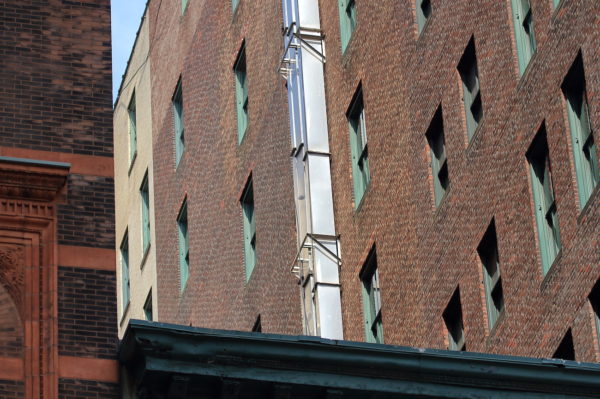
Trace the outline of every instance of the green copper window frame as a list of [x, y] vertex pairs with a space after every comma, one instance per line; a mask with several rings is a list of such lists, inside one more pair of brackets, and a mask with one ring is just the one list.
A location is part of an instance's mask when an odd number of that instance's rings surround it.
[[561, 249], [561, 243], [557, 209], [552, 181], [551, 167], [545, 127], [543, 124], [526, 154], [529, 165], [536, 223], [537, 228], [543, 274], [546, 275]]
[[426, 138], [429, 146], [431, 159], [431, 167], [434, 189], [435, 206], [438, 207], [447, 191], [449, 190], [450, 184], [445, 146], [445, 142], [442, 109], [440, 105], [437, 110], [426, 133]]
[[172, 98], [172, 103], [174, 126], [175, 153], [176, 155], [176, 166], [178, 166], [185, 149], [185, 138], [184, 115], [182, 85], [181, 77], [178, 82]]
[[362, 91], [362, 87], [358, 87], [347, 113], [347, 118], [349, 125], [350, 142], [353, 184], [355, 204], [355, 208], [359, 207], [370, 181], [369, 161], [367, 136], [363, 98]]
[[238, 56], [234, 65], [235, 83], [236, 99], [237, 121], [238, 135], [238, 145], [240, 144], [245, 136], [247, 130], [249, 118], [248, 109], [249, 104], [246, 59], [246, 45], [244, 41], [238, 55]]
[[530, 0], [511, 0], [512, 15], [514, 28], [518, 62], [520, 75], [522, 76], [526, 69], [537, 47], [535, 37], [533, 15], [530, 3]]
[[128, 231], [126, 231], [123, 237], [120, 247], [121, 280], [122, 306], [122, 312], [123, 314], [129, 305], [130, 301], [130, 279], [129, 256], [129, 246]]
[[581, 210], [585, 207], [600, 180], [597, 151], [595, 143], [594, 132], [591, 125], [589, 109], [587, 98], [585, 76], [581, 54], [579, 54], [569, 71], [562, 85], [562, 89], [565, 99], [568, 117], [568, 123], [571, 136], [571, 140], [578, 191], [579, 203]]
[[344, 53], [355, 29], [357, 24], [357, 9], [355, 0], [338, 0], [339, 15], [340, 21], [340, 30], [342, 53]]
[[150, 223], [150, 200], [149, 191], [148, 172], [147, 170], [140, 187], [141, 210], [141, 214], [142, 246], [143, 254], [142, 259], [145, 259], [150, 247], [151, 242]]
[[448, 350], [461, 351], [466, 351], [464, 328], [463, 319], [460, 296], [460, 288], [457, 287], [442, 315], [448, 334]]
[[488, 319], [488, 325], [491, 330], [495, 325], [504, 308], [504, 302], [498, 250], [496, 229], [494, 220], [492, 220], [485, 233], [477, 249], [478, 254], [482, 265], [483, 273], [483, 279]]
[[431, 0], [416, 0], [416, 11], [417, 17], [418, 33], [420, 34], [423, 30], [428, 20], [432, 13], [432, 9]]
[[137, 123], [136, 100], [136, 93], [134, 88], [127, 110], [128, 110], [128, 115], [129, 151], [129, 164], [131, 165], [135, 159], [137, 154]]
[[188, 2], [188, 0], [181, 0], [181, 9], [182, 15], [184, 14], [187, 8]]
[[178, 238], [178, 251], [180, 278], [180, 292], [184, 292], [189, 276], [189, 248], [188, 223], [187, 198], [183, 203], [177, 216]]
[[469, 43], [465, 49], [457, 68], [461, 77], [463, 89], [463, 102], [467, 124], [467, 131], [469, 142], [472, 138], [483, 119], [483, 109], [480, 88], [480, 84], [477, 63], [474, 37], [471, 37]]
[[367, 342], [376, 343], [384, 343], [381, 306], [381, 297], [379, 279], [377, 264], [377, 259], [375, 247], [373, 247], [370, 252], [359, 276], [362, 283], [363, 311], [365, 328], [365, 337]]
[[240, 201], [242, 209], [243, 223], [244, 247], [244, 257], [246, 281], [248, 282], [257, 262], [256, 247], [256, 230], [255, 213], [252, 176], [250, 177], [245, 188]]

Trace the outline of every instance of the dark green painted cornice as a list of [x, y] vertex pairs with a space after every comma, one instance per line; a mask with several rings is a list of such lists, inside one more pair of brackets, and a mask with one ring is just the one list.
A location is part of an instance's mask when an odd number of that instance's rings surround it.
[[441, 398], [489, 398], [493, 397], [512, 398], [557, 398], [600, 397], [600, 365], [552, 359], [537, 359], [463, 352], [457, 352], [321, 339], [315, 337], [278, 335], [215, 330], [131, 320], [121, 345], [119, 359], [135, 376], [139, 384], [152, 375], [186, 375], [269, 382], [276, 384], [296, 384], [334, 389], [367, 391]]

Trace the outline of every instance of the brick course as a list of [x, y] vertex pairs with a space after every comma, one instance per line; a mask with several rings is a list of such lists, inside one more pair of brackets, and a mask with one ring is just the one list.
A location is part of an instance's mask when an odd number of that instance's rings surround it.
[[59, 318], [58, 323], [59, 355], [112, 359], [116, 357], [117, 343], [116, 335], [117, 323], [116, 317], [115, 272], [60, 266], [59, 270], [58, 303]]
[[120, 390], [118, 384], [101, 382], [86, 380], [60, 378], [59, 381], [59, 397], [62, 399], [109, 399], [118, 398]]

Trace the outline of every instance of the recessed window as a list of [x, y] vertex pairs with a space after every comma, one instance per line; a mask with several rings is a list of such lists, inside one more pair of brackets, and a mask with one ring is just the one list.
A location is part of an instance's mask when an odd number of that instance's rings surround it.
[[496, 230], [494, 220], [492, 220], [483, 237], [477, 249], [477, 251], [483, 267], [484, 285], [488, 318], [489, 328], [492, 329], [496, 323], [500, 314], [502, 313], [504, 306], [502, 283], [498, 251]]
[[248, 281], [256, 264], [256, 228], [254, 212], [254, 208], [253, 185], [251, 177], [247, 184], [241, 199], [241, 203], [243, 216], [244, 248], [244, 253], [246, 277], [246, 281]]
[[122, 305], [122, 311], [124, 312], [128, 305], [130, 300], [130, 285], [129, 262], [129, 250], [128, 233], [126, 232], [122, 241], [120, 248], [121, 279]]
[[426, 137], [429, 145], [431, 157], [431, 165], [434, 190], [435, 205], [438, 206], [448, 189], [450, 184], [446, 154], [442, 110], [440, 105], [434, 116], [426, 133]]
[[360, 86], [356, 93], [347, 113], [347, 118], [349, 123], [353, 181], [355, 205], [356, 209], [361, 202], [370, 180], [368, 153], [367, 137], [362, 90]]
[[467, 125], [467, 131], [469, 140], [472, 138], [483, 118], [483, 110], [481, 96], [475, 48], [474, 38], [472, 37], [463, 54], [457, 68], [460, 74], [463, 86], [463, 100]]
[[595, 326], [596, 326], [596, 332], [599, 343], [600, 341], [600, 278], [596, 283], [589, 296], [589, 300], [593, 310]]
[[527, 158], [529, 163], [535, 214], [542, 264], [543, 274], [546, 274], [560, 250], [561, 245], [557, 211], [551, 173], [551, 166], [546, 136], [545, 126], [542, 125], [531, 146], [527, 153]]
[[145, 320], [150, 321], [154, 320], [153, 319], [153, 315], [152, 298], [152, 291], [150, 291], [148, 295], [144, 304], [143, 311]]
[[600, 176], [595, 142], [590, 120], [586, 89], [586, 85], [582, 57], [580, 53], [569, 71], [562, 85], [562, 89], [565, 97], [570, 129], [580, 206], [583, 209], [591, 196], [595, 188], [600, 180]]
[[466, 351], [462, 312], [460, 294], [460, 290], [458, 286], [443, 313], [443, 317], [446, 327], [448, 335], [448, 350], [462, 351]]
[[363, 308], [365, 328], [365, 333], [367, 342], [378, 343], [383, 343], [383, 333], [381, 307], [381, 302], [380, 289], [375, 248], [373, 248], [370, 253], [362, 269], [360, 277], [362, 282], [363, 304]]
[[357, 13], [355, 0], [338, 0], [340, 23], [340, 30], [341, 38], [342, 52], [345, 52], [347, 46], [354, 31], [356, 27], [357, 21]]
[[128, 106], [129, 132], [129, 158], [130, 164], [135, 159], [137, 152], [137, 127], [136, 104], [136, 95], [134, 90]]
[[187, 205], [187, 201], [184, 201], [177, 218], [178, 234], [179, 261], [180, 277], [180, 290], [182, 291], [185, 289], [189, 275], [189, 249], [188, 228]]
[[248, 124], [248, 92], [247, 75], [246, 64], [245, 43], [239, 52], [234, 68], [236, 87], [236, 104], [237, 110], [238, 132], [238, 144], [240, 144], [246, 132]]
[[147, 253], [149, 249], [150, 245], [150, 213], [149, 208], [150, 202], [149, 191], [148, 176], [148, 172], [146, 172], [141, 185], [140, 190], [141, 206], [142, 226], [142, 246], [144, 257]]
[[252, 332], [262, 332], [261, 315], [259, 314], [256, 319], [252, 329]]
[[174, 132], [176, 155], [176, 165], [178, 165], [183, 153], [185, 146], [184, 116], [182, 88], [181, 78], [177, 85], [176, 89], [172, 98], [172, 103], [174, 122]]
[[431, 0], [416, 0], [416, 10], [417, 16], [418, 32], [421, 33], [427, 21], [431, 15], [432, 11]]
[[523, 74], [531, 58], [536, 50], [536, 43], [534, 31], [532, 10], [529, 0], [511, 0], [512, 8], [513, 23], [515, 32], [515, 39], [517, 51], [520, 75]]
[[569, 328], [555, 352], [552, 357], [558, 359], [575, 361], [575, 353], [572, 334], [571, 329]]

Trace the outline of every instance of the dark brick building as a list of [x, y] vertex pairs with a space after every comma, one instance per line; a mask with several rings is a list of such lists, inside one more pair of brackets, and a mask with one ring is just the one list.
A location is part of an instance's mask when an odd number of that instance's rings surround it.
[[[290, 334], [307, 332], [309, 302], [318, 302], [316, 287], [311, 300], [290, 271], [305, 236], [300, 233], [298, 204], [306, 197], [299, 195], [293, 158], [306, 147], [290, 141], [290, 129], [295, 130], [293, 104], [288, 110], [288, 93], [297, 60], [290, 60], [282, 33], [302, 37], [302, 48], [312, 39], [325, 49], [306, 50], [323, 62], [326, 150], [305, 153], [328, 157], [337, 244], [330, 257], [339, 258], [337, 283], [343, 338], [348, 340], [537, 357], [556, 357], [592, 362], [600, 360], [598, 325], [600, 262], [600, 209], [596, 126], [600, 126], [600, 54], [599, 3], [593, 0], [467, 1], [318, 1], [320, 27], [282, 24], [286, 1], [164, 2], [150, 0], [146, 13], [149, 28], [152, 98], [153, 186], [157, 285], [158, 306], [153, 320], [203, 327]], [[303, 88], [314, 83], [307, 74]]]
[[110, 1], [104, 0], [64, 1], [60, 0], [22, 1], [5, 0], [0, 7], [0, 252], [0, 395], [7, 398], [115, 398], [118, 393], [114, 244], [114, 209], [112, 141]]

